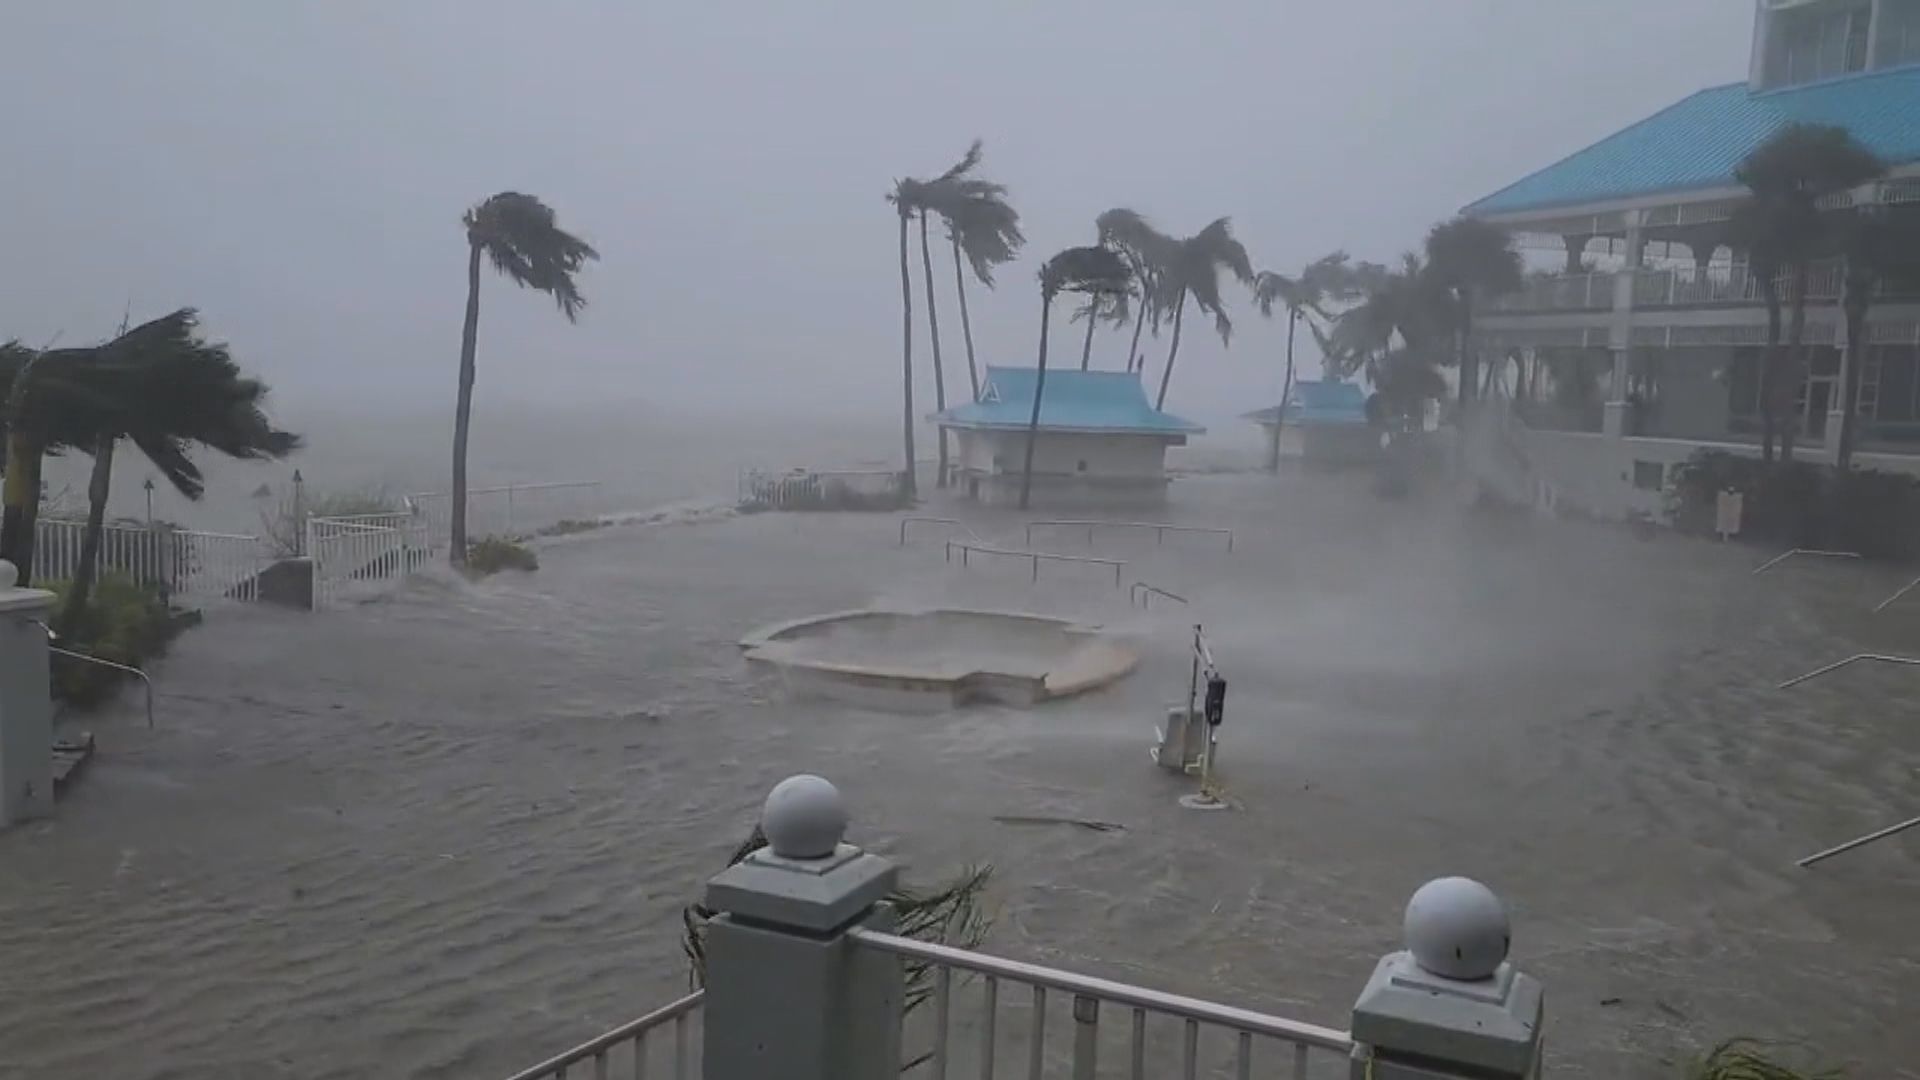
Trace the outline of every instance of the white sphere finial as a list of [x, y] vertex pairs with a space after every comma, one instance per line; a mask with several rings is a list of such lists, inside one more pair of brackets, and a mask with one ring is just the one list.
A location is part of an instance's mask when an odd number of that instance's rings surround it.
[[19, 572], [17, 566], [9, 560], [0, 559], [0, 588], [13, 588], [19, 580]]
[[845, 834], [849, 820], [843, 798], [834, 785], [819, 776], [803, 774], [788, 778], [774, 787], [764, 803], [761, 825], [774, 855], [797, 859], [819, 859], [833, 855]]
[[1448, 877], [1431, 881], [1417, 890], [1407, 905], [1404, 926], [1405, 943], [1419, 967], [1435, 975], [1458, 980], [1477, 980], [1492, 977], [1507, 957], [1510, 945], [1510, 921], [1504, 905], [1487, 886], [1466, 877]]

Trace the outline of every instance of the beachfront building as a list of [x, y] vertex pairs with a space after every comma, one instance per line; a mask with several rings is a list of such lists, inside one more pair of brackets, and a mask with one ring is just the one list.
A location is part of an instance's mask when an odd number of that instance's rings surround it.
[[[1748, 81], [1706, 89], [1466, 207], [1465, 213], [1507, 229], [1523, 250], [1550, 262], [1516, 294], [1487, 301], [1476, 320], [1476, 345], [1516, 404], [1527, 456], [1567, 499], [1609, 516], [1657, 509], [1669, 467], [1702, 446], [1757, 447], [1761, 353], [1769, 331], [1759, 285], [1727, 225], [1746, 192], [1734, 176], [1739, 162], [1783, 127], [1794, 122], [1842, 126], [1890, 167], [1886, 179], [1827, 199], [1826, 210], [1877, 214], [1893, 224], [1920, 217], [1920, 0], [1758, 0]], [[1795, 392], [1799, 453], [1804, 459], [1833, 460], [1845, 366], [1861, 364], [1856, 429], [1860, 466], [1920, 473], [1920, 251], [1913, 266], [1884, 275], [1876, 289], [1862, 341], [1848, 341], [1840, 302], [1846, 272], [1838, 259], [1814, 264], [1808, 288], [1808, 375]]]
[[[1322, 381], [1298, 380], [1291, 385], [1282, 404], [1244, 414], [1262, 428], [1264, 445], [1281, 459], [1312, 465], [1339, 465], [1369, 462], [1380, 457], [1382, 431], [1369, 424], [1365, 411], [1366, 395], [1359, 385], [1331, 379]], [[1278, 447], [1274, 447], [1274, 428], [1277, 421], [1280, 427]]]
[[[1166, 488], [1165, 451], [1204, 431], [1203, 427], [1151, 407], [1137, 373], [1056, 370], [1047, 372], [1035, 444], [1032, 487], [1033, 500], [1045, 505], [1124, 506], [1149, 505], [1164, 498]], [[1018, 501], [1037, 381], [1035, 368], [988, 367], [978, 400], [934, 415], [932, 420], [955, 436], [954, 479], [969, 497], [993, 505], [1012, 505]]]

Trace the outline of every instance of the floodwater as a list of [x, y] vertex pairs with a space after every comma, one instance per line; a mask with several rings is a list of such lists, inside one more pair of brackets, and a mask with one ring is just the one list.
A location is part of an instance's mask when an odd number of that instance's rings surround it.
[[[1137, 613], [1103, 567], [1045, 566], [1035, 587], [1024, 562], [948, 564], [933, 531], [900, 548], [891, 515], [685, 514], [547, 543], [539, 573], [468, 584], [429, 575], [392, 599], [319, 615], [219, 609], [162, 666], [158, 730], [142, 731], [131, 708], [94, 720], [102, 753], [54, 819], [0, 838], [0, 1076], [133, 1078], [497, 1077], [659, 1005], [685, 986], [677, 912], [744, 834], [770, 785], [802, 769], [838, 782], [854, 809], [853, 839], [896, 858], [922, 881], [975, 861], [993, 864], [994, 950], [1341, 1027], [1377, 956], [1395, 947], [1404, 899], [1427, 878], [1459, 872], [1487, 881], [1512, 906], [1515, 963], [1546, 982], [1551, 1076], [1674, 1076], [1683, 1057], [1737, 1033], [1804, 1041], [1871, 1076], [1918, 1076], [1920, 836], [1910, 834], [1801, 871], [1795, 858], [1916, 814], [1920, 684], [1901, 669], [1858, 670], [1781, 693], [1777, 681], [1857, 650], [1912, 651], [1920, 636], [1920, 603], [1875, 619], [1863, 612], [1899, 578], [1849, 565], [1792, 565], [1755, 580], [1755, 551], [1575, 524], [1470, 518], [1449, 507], [1379, 502], [1356, 477], [1190, 477], [1176, 484], [1172, 519], [1237, 529], [1233, 554], [1215, 537], [1100, 536], [1095, 553], [1128, 559], [1127, 574], [1191, 599]], [[748, 670], [733, 642], [761, 623], [874, 603], [998, 605], [1103, 623], [1141, 643], [1146, 663], [1113, 688], [1042, 707], [908, 713], [786, 694], [777, 676]], [[1148, 764], [1150, 726], [1186, 689], [1189, 624], [1202, 619], [1230, 686], [1221, 770], [1237, 811], [1198, 815], [1175, 804], [1191, 785]], [[1012, 517], [965, 512], [981, 535], [1021, 543]], [[1004, 816], [1096, 818], [1119, 831], [996, 821]], [[1085, 534], [1062, 530], [1036, 547], [1084, 551]]]

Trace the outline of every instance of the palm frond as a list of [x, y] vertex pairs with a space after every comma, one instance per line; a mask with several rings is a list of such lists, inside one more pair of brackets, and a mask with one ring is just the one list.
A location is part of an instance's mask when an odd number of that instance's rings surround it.
[[1784, 1064], [1769, 1054], [1778, 1052], [1779, 1046], [1748, 1038], [1735, 1038], [1720, 1043], [1706, 1055], [1690, 1063], [1685, 1072], [1686, 1080], [1840, 1080], [1847, 1074], [1840, 1068], [1803, 1069]]
[[536, 197], [518, 192], [500, 192], [465, 213], [462, 220], [471, 242], [483, 251], [495, 269], [520, 286], [549, 294], [568, 321], [576, 321], [586, 302], [574, 279], [588, 261], [598, 260], [599, 254], [589, 243], [559, 227], [555, 212]]
[[1049, 294], [1072, 292], [1092, 295], [1124, 292], [1132, 286], [1132, 271], [1125, 259], [1111, 248], [1096, 245], [1065, 249], [1048, 259], [1039, 273], [1043, 291]]

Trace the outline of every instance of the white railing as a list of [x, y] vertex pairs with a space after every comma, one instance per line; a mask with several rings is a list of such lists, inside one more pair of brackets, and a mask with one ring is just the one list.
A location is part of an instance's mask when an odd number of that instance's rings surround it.
[[402, 512], [333, 518], [310, 518], [306, 524], [307, 551], [312, 561], [313, 607], [317, 610], [355, 598], [384, 593], [398, 586], [431, 556], [428, 529], [424, 516]]
[[748, 469], [740, 472], [737, 496], [738, 505], [745, 510], [897, 510], [906, 505], [904, 473], [888, 470], [831, 470], [795, 469], [782, 472]]
[[970, 556], [974, 554], [1023, 558], [1031, 561], [1031, 580], [1037, 583], [1039, 566], [1042, 561], [1048, 561], [1094, 565], [1111, 568], [1114, 574], [1115, 588], [1120, 587], [1125, 561], [1085, 556], [1079, 556], [1009, 549], [980, 544], [948, 540], [945, 545], [945, 557], [947, 562], [951, 562], [955, 551], [960, 551], [962, 566], [970, 566]]
[[1609, 271], [1583, 274], [1542, 276], [1527, 280], [1520, 291], [1492, 298], [1489, 310], [1501, 312], [1516, 312], [1611, 309], [1614, 304], [1614, 280], [1618, 275]]
[[[492, 535], [514, 537], [530, 535], [569, 521], [593, 520], [607, 511], [599, 481], [562, 481], [473, 488], [468, 491], [467, 534], [470, 540]], [[450, 537], [451, 495], [443, 492], [414, 494], [406, 497], [407, 506], [423, 518], [427, 535], [436, 550], [444, 550]]]
[[[702, 1010], [704, 991], [697, 991], [662, 1008], [627, 1023], [574, 1048], [513, 1075], [509, 1080], [569, 1080], [573, 1066], [589, 1067], [592, 1080], [609, 1080], [618, 1061], [626, 1067], [618, 1074], [641, 1080], [658, 1074], [676, 1080], [697, 1080], [701, 1075], [693, 1048], [698, 1045], [690, 1029]], [[650, 1052], [650, 1033], [671, 1023], [672, 1027], [671, 1054]], [[649, 1071], [655, 1057], [666, 1057], [669, 1070], [663, 1074]]]
[[[1098, 1071], [1103, 1043], [1124, 1054], [1125, 1074], [1133, 1080], [1177, 1076], [1185, 1080], [1217, 1074], [1210, 1060], [1224, 1055], [1203, 1053], [1203, 1035], [1210, 1032], [1227, 1038], [1234, 1076], [1247, 1079], [1276, 1042], [1290, 1080], [1308, 1080], [1315, 1052], [1322, 1052], [1322, 1075], [1345, 1075], [1354, 1042], [1347, 1032], [1175, 994], [859, 928], [848, 933], [855, 944], [927, 965], [933, 973], [930, 1076], [944, 1078], [958, 1056], [952, 1035], [956, 1000], [955, 971], [980, 977], [979, 1011], [969, 1016], [977, 1033], [971, 1059], [978, 1076], [991, 1077], [998, 1058], [1025, 1059], [1028, 1080], [1047, 1077], [1047, 1009], [1050, 992], [1070, 1000], [1070, 1038], [1056, 1040], [1070, 1045], [1070, 1076], [1078, 1080], [1121, 1073]], [[1002, 983], [1027, 989], [1031, 997], [1024, 1048], [1002, 1048], [998, 1018]], [[1168, 1020], [1177, 1024], [1177, 1047], [1150, 1052], [1150, 1020], [1163, 1031]], [[1101, 1029], [1103, 1006], [1123, 1011], [1124, 1023]], [[1167, 1068], [1177, 1055], [1178, 1072]], [[1259, 1075], [1283, 1075], [1270, 1070]]]
[[[103, 526], [96, 568], [98, 576], [119, 575], [140, 586], [157, 588], [169, 595], [205, 600], [231, 599], [249, 602], [258, 598], [258, 577], [271, 560], [271, 549], [256, 536], [183, 530], [165, 526], [146, 527], [115, 524]], [[35, 528], [34, 577], [44, 581], [72, 579], [79, 566], [86, 528], [85, 521], [41, 519]]]
[[1234, 546], [1234, 535], [1231, 529], [1222, 527], [1188, 526], [1173, 523], [1059, 519], [1061, 520], [1038, 520], [1027, 523], [1025, 530], [1026, 543], [1031, 547], [1034, 528], [1062, 528], [1085, 529], [1089, 546], [1093, 543], [1096, 529], [1151, 530], [1155, 532], [1156, 546], [1162, 543], [1167, 532], [1224, 536], [1227, 551], [1232, 553]]

